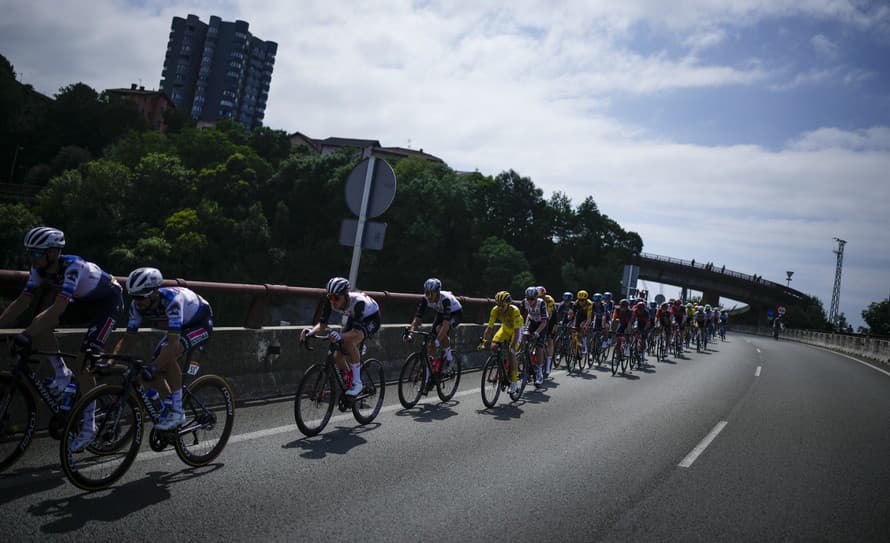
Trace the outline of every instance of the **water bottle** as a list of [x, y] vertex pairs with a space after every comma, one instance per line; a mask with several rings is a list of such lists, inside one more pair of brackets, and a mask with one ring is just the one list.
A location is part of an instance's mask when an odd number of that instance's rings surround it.
[[68, 383], [63, 392], [62, 397], [60, 403], [60, 409], [67, 412], [72, 408], [74, 403], [74, 399], [77, 393], [77, 384], [72, 381]]

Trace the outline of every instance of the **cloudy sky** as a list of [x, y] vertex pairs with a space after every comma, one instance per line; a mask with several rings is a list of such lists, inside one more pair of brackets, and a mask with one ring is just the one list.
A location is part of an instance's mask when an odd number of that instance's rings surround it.
[[127, 86], [134, 81], [155, 89], [159, 84], [171, 18], [194, 13], [206, 22], [210, 15], [249, 21], [252, 34], [279, 44], [266, 117], [269, 126], [321, 138], [334, 136], [376, 139], [389, 146], [421, 148], [444, 159], [452, 168], [494, 174], [510, 168], [530, 177], [547, 193], [563, 190], [577, 203], [592, 194], [602, 211], [643, 237], [646, 252], [705, 262], [783, 282], [786, 269], [795, 271], [792, 286], [819, 297], [829, 309], [835, 269], [834, 236], [847, 240], [840, 308], [854, 325], [863, 324], [859, 313], [869, 302], [888, 298], [890, 289], [890, 3], [859, 0], [645, 0], [557, 2], [415, 1], [342, 2], [289, 0], [194, 2], [167, 0], [0, 0], [0, 52], [10, 59], [21, 79], [48, 95], [77, 80], [99, 89]]

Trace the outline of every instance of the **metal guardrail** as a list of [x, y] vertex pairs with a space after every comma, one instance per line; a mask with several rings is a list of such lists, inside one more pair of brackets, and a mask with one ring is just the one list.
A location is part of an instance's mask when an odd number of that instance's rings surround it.
[[[247, 328], [262, 328], [266, 310], [271, 300], [279, 298], [299, 298], [322, 299], [325, 293], [323, 288], [298, 287], [285, 285], [228, 283], [195, 281], [178, 278], [165, 280], [162, 286], [178, 286], [188, 288], [197, 292], [248, 295], [252, 296], [243, 324]], [[364, 291], [382, 306], [392, 302], [411, 303], [420, 302], [421, 294], [402, 293], [385, 291]], [[0, 270], [0, 287], [23, 287], [27, 280], [29, 274], [23, 271], [11, 270]], [[495, 303], [493, 299], [456, 296], [466, 309], [473, 307], [479, 309], [482, 316], [482, 310], [490, 307]], [[126, 283], [126, 276], [115, 276], [122, 285]]]

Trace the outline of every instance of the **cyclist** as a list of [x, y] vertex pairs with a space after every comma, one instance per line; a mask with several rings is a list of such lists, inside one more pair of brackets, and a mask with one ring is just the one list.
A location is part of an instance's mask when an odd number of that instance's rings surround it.
[[720, 314], [720, 324], [723, 336], [725, 336], [728, 324], [729, 315], [726, 309], [723, 309]]
[[[35, 292], [44, 285], [59, 289], [53, 304], [35, 316], [25, 330], [14, 337], [14, 346], [27, 352], [33, 344], [42, 350], [58, 351], [58, 343], [53, 333], [58, 324], [90, 324], [81, 344], [80, 351], [98, 353], [102, 351], [123, 309], [122, 289], [115, 279], [95, 264], [77, 256], [60, 254], [66, 243], [64, 232], [50, 227], [37, 227], [30, 230], [23, 240], [31, 265], [30, 275], [22, 292], [0, 315], [0, 327], [7, 326], [16, 320], [29, 306]], [[49, 358], [56, 374], [48, 388], [56, 396], [60, 396], [72, 379], [74, 373], [68, 369], [61, 357], [53, 356]], [[96, 384], [91, 374], [91, 358], [85, 356], [77, 380], [82, 392], [88, 391]], [[94, 414], [95, 403], [84, 410], [83, 430], [95, 432]]]
[[706, 339], [706, 321], [706, 315], [704, 311], [704, 307], [698, 305], [695, 309], [695, 326], [697, 327], [699, 336], [699, 342], [703, 343]]
[[[618, 306], [616, 306], [613, 312], [611, 320], [611, 331], [616, 337], [630, 330], [633, 317], [633, 313], [629, 305], [629, 301], [626, 299], [621, 299]], [[625, 348], [627, 348], [627, 343], [625, 343]]]
[[601, 344], [601, 348], [605, 348], [607, 344], [607, 339], [606, 334], [602, 333], [606, 326], [607, 319], [605, 314], [606, 310], [605, 306], [603, 303], [603, 295], [599, 293], [595, 293], [592, 297], [591, 317], [592, 319], [592, 328], [594, 335], [598, 332], [600, 332]]
[[544, 286], [538, 286], [539, 297], [543, 299], [546, 305], [547, 312], [550, 317], [547, 323], [546, 338], [546, 367], [544, 368], [543, 375], [545, 379], [549, 377], [552, 367], [552, 360], [554, 349], [554, 330], [557, 320], [554, 316], [554, 312], [556, 305], [555, 299], [548, 294]]
[[678, 299], [674, 301], [670, 311], [675, 325], [680, 338], [678, 345], [678, 354], [682, 353], [685, 346], [685, 338], [688, 321], [686, 309], [682, 304], [682, 300]]
[[537, 287], [531, 286], [526, 289], [525, 296], [520, 309], [526, 315], [525, 327], [534, 342], [531, 352], [531, 360], [535, 373], [535, 386], [540, 387], [543, 383], [543, 364], [544, 360], [541, 355], [542, 347], [546, 356], [547, 335], [549, 315], [545, 301], [538, 297], [539, 291]]
[[[510, 371], [511, 384], [508, 393], [515, 393], [519, 387], [516, 355], [519, 345], [523, 323], [523, 319], [519, 309], [513, 305], [511, 295], [505, 291], [499, 291], [495, 296], [496, 306], [491, 310], [489, 321], [483, 333], [482, 341], [479, 346], [480, 351], [493, 342], [491, 347], [494, 351], [500, 342], [508, 342], [507, 355]], [[492, 340], [491, 336], [496, 321], [501, 321], [501, 326]]]
[[574, 322], [574, 327], [579, 330], [582, 340], [582, 356], [587, 354], [587, 336], [585, 332], [592, 322], [592, 304], [589, 299], [589, 293], [585, 290], [579, 290], [576, 295], [576, 299], [572, 309], [572, 315]]
[[667, 302], [663, 302], [658, 308], [655, 313], [655, 329], [661, 334], [665, 346], [670, 345], [671, 335], [673, 327], [674, 319], [670, 306]]
[[636, 303], [633, 313], [633, 318], [637, 325], [637, 329], [640, 333], [641, 339], [641, 361], [646, 362], [646, 350], [651, 321], [649, 310], [645, 301], [641, 300]]
[[315, 335], [325, 330], [332, 311], [343, 312], [347, 318], [347, 322], [340, 332], [331, 331], [329, 335], [330, 342], [338, 344], [339, 348], [334, 354], [334, 360], [338, 368], [344, 373], [351, 368], [352, 374], [352, 385], [345, 393], [350, 396], [356, 396], [362, 391], [361, 372], [361, 357], [359, 345], [372, 336], [379, 330], [381, 323], [379, 307], [376, 301], [363, 292], [350, 292], [350, 285], [348, 279], [341, 277], [334, 277], [329, 280], [326, 286], [326, 294], [319, 321], [311, 328], [305, 328], [301, 333], [300, 342], [305, 343], [307, 337]]
[[436, 352], [437, 347], [443, 347], [446, 363], [445, 371], [451, 371], [453, 364], [453, 355], [450, 343], [449, 332], [458, 326], [462, 317], [462, 306], [453, 293], [441, 290], [442, 284], [438, 278], [429, 278], [424, 283], [424, 295], [419, 303], [415, 316], [410, 326], [410, 331], [415, 331], [421, 325], [423, 316], [427, 309], [431, 307], [436, 311], [436, 316], [432, 326], [433, 332], [436, 336], [435, 341], [429, 344], [429, 352], [432, 359], [434, 371], [438, 371], [441, 363]]
[[128, 276], [126, 284], [128, 294], [132, 297], [126, 334], [118, 342], [114, 349], [114, 353], [127, 352], [143, 321], [147, 321], [154, 327], [166, 330], [166, 334], [156, 345], [152, 358], [157, 370], [152, 384], [165, 404], [160, 421], [155, 425], [158, 430], [172, 430], [182, 425], [186, 421], [182, 405], [182, 371], [179, 362], [181, 356], [208, 342], [213, 331], [213, 317], [211, 305], [202, 297], [188, 288], [180, 287], [162, 287], [163, 277], [161, 271], [152, 267], [142, 267], [132, 271]]

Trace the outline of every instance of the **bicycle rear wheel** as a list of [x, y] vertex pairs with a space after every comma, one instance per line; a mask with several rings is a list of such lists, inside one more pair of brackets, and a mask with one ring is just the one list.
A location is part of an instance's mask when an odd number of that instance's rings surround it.
[[400, 402], [404, 408], [409, 409], [415, 406], [418, 402], [422, 394], [425, 384], [429, 379], [425, 357], [417, 353], [412, 353], [406, 360], [401, 370], [398, 385], [398, 394]]
[[383, 365], [375, 359], [368, 359], [361, 366], [362, 392], [354, 399], [352, 407], [355, 419], [362, 425], [370, 423], [375, 419], [383, 405], [385, 390], [385, 379]]
[[[461, 378], [462, 366], [459, 358], [455, 357], [451, 363], [453, 367], [452, 371], [445, 372], [441, 372], [436, 386], [438, 396], [442, 402], [446, 402], [452, 399], [457, 390]], [[449, 363], [446, 361], [442, 361], [443, 366]]]
[[[143, 411], [134, 390], [125, 396], [123, 385], [105, 384], [97, 387], [85, 394], [72, 410], [60, 443], [60, 458], [63, 471], [69, 480], [77, 487], [89, 491], [101, 490], [108, 487], [125, 474], [135, 458], [140, 448], [143, 434]], [[94, 438], [82, 451], [70, 451], [70, 445], [82, 430], [85, 410], [95, 402], [95, 422], [97, 430]]]
[[14, 382], [11, 373], [3, 372], [0, 376], [0, 472], [12, 465], [24, 452], [30, 443], [37, 424], [37, 411], [33, 395], [26, 385], [20, 381]]
[[482, 371], [481, 392], [483, 404], [488, 408], [493, 407], [496, 403], [501, 390], [501, 385], [502, 377], [500, 373], [503, 369], [500, 369], [501, 363], [497, 355], [493, 354], [484, 363]]
[[308, 369], [299, 383], [294, 404], [294, 414], [297, 425], [301, 432], [307, 436], [313, 436], [319, 433], [326, 425], [330, 419], [334, 405], [334, 391], [332, 379], [324, 365], [317, 364]]
[[184, 389], [182, 403], [186, 421], [177, 431], [178, 437], [174, 444], [178, 456], [185, 463], [194, 467], [204, 466], [212, 461], [222, 452], [231, 434], [234, 421], [235, 409], [232, 390], [228, 383], [220, 376], [209, 374], [197, 379]]

